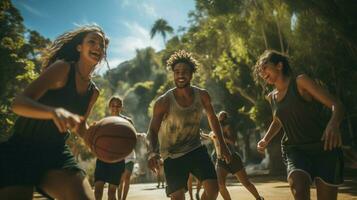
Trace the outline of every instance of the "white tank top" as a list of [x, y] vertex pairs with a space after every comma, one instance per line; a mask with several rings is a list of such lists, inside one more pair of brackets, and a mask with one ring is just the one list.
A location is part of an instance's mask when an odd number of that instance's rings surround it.
[[160, 153], [162, 158], [165, 159], [169, 157], [172, 158], [177, 158], [182, 156], [196, 149], [201, 146], [200, 133], [200, 124], [202, 116], [203, 107], [201, 101], [199, 90], [197, 87], [193, 87], [193, 92], [194, 98], [193, 102], [190, 106], [186, 107], [182, 107], [177, 103], [172, 89], [166, 92], [164, 96], [169, 98], [169, 111], [164, 117], [158, 134], [160, 147]]

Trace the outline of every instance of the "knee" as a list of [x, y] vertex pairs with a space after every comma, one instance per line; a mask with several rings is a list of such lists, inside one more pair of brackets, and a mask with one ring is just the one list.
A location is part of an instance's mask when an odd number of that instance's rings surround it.
[[292, 193], [296, 200], [297, 199], [309, 199], [309, 185], [302, 183], [296, 182], [292, 182], [290, 185]]
[[218, 181], [218, 183], [219, 189], [227, 187], [226, 186], [226, 182], [224, 181]]
[[[219, 190], [220, 186], [219, 187], [217, 182], [214, 183], [212, 183], [206, 186], [205, 188], [205, 192], [208, 197], [217, 197], [218, 195]], [[224, 184], [225, 186], [225, 183]]]
[[101, 198], [103, 194], [103, 189], [97, 188], [95, 188], [94, 194], [96, 199], [101, 199]]

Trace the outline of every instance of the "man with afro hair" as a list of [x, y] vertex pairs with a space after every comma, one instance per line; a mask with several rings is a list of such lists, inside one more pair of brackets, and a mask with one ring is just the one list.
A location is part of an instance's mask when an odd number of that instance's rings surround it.
[[167, 66], [173, 73], [174, 82], [176, 86], [168, 91], [157, 99], [154, 105], [153, 113], [148, 132], [148, 137], [150, 145], [149, 166], [154, 172], [158, 168], [160, 156], [164, 161], [164, 170], [167, 183], [166, 194], [174, 200], [184, 200], [187, 189], [187, 182], [190, 172], [202, 182], [204, 189], [201, 199], [206, 200], [212, 200], [217, 198], [218, 194], [218, 187], [217, 178], [214, 166], [210, 158], [204, 145], [201, 144], [200, 135], [200, 123], [204, 109], [206, 114], [211, 128], [216, 135], [220, 144], [221, 152], [224, 159], [230, 163], [231, 155], [222, 136], [222, 131], [212, 105], [210, 96], [206, 90], [192, 85], [191, 84], [192, 77], [199, 64], [192, 54], [183, 50], [180, 50], [171, 55], [167, 62]]

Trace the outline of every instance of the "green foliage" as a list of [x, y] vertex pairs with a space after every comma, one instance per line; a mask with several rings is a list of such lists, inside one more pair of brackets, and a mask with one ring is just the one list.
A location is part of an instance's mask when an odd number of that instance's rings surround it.
[[167, 21], [161, 18], [157, 20], [156, 20], [154, 24], [151, 29], [150, 34], [152, 39], [157, 33], [160, 33], [162, 35], [164, 43], [166, 43], [166, 34], [168, 34], [173, 33], [173, 29], [172, 27], [168, 25]]
[[[3, 134], [10, 134], [10, 129], [16, 117], [11, 111], [10, 108], [11, 103], [15, 95], [20, 92], [28, 83], [37, 78], [39, 70], [39, 63], [38, 58], [34, 56], [30, 57], [29, 56], [32, 52], [36, 52], [42, 50], [47, 45], [49, 41], [36, 32], [32, 31], [28, 32], [23, 24], [23, 19], [18, 11], [9, 0], [4, 0], [0, 2], [0, 83], [0, 100], [1, 98], [0, 107], [1, 111], [0, 116], [0, 126], [3, 127]], [[30, 37], [26, 39], [25, 35], [29, 33]]]
[[155, 91], [153, 90], [154, 82], [152, 81], [148, 81], [144, 82], [140, 82], [135, 84], [132, 88], [127, 91], [125, 95], [124, 100], [125, 111], [132, 114], [131, 115], [131, 116], [138, 131], [141, 132], [146, 131], [149, 121], [150, 120], [148, 114], [147, 116], [149, 106], [155, 94]]

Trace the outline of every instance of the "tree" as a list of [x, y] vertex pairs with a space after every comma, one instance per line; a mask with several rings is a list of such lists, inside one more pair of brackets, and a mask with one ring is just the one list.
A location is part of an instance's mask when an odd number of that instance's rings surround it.
[[[41, 51], [49, 42], [49, 41], [36, 32], [27, 30], [23, 24], [23, 19], [19, 12], [12, 4], [10, 0], [0, 1], [0, 80], [0, 111], [0, 126], [5, 134], [1, 134], [0, 140], [6, 139], [16, 117], [10, 110], [10, 105], [15, 95], [21, 91], [28, 83], [36, 78], [40, 69], [38, 57], [36, 56], [36, 52]], [[29, 37], [24, 37], [28, 33]]]
[[160, 33], [163, 38], [163, 41], [165, 45], [166, 43], [166, 34], [169, 33], [173, 33], [173, 29], [172, 27], [168, 25], [167, 21], [161, 18], [157, 20], [156, 20], [153, 26], [152, 26], [150, 34], [152, 39], [157, 33]]

